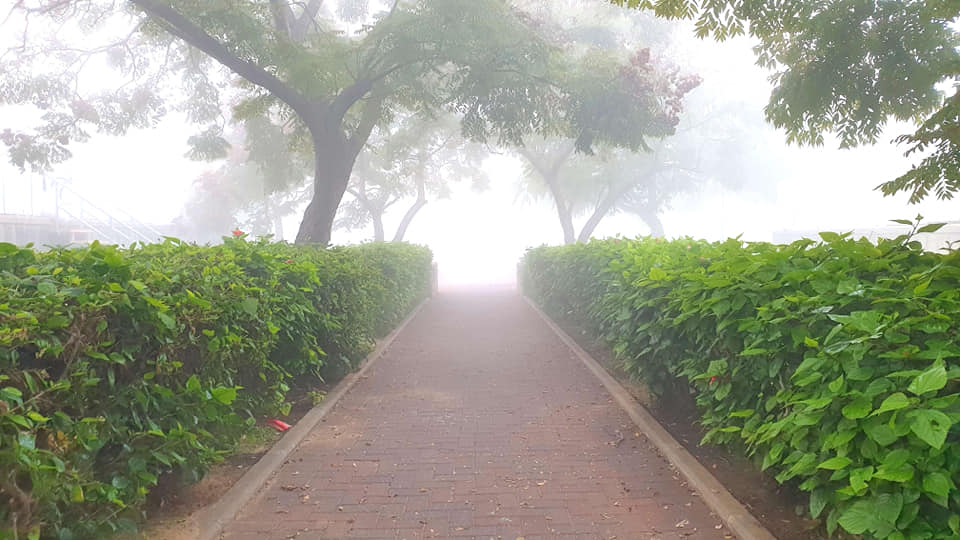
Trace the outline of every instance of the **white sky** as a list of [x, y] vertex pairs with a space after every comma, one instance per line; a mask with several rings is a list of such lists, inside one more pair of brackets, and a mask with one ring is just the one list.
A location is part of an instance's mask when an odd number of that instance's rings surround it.
[[[679, 199], [662, 217], [668, 237], [687, 235], [715, 240], [740, 234], [751, 240], [770, 240], [774, 230], [845, 230], [883, 226], [890, 219], [924, 215], [928, 221], [960, 220], [960, 202], [928, 200], [918, 205], [908, 205], [905, 197], [884, 197], [872, 188], [907, 170], [910, 162], [895, 145], [887, 143], [842, 152], [834, 147], [784, 149], [788, 173], [781, 178], [770, 178], [767, 193], [736, 193], [716, 188]], [[451, 199], [429, 202], [409, 229], [407, 240], [431, 246], [440, 265], [442, 285], [512, 282], [517, 261], [527, 247], [561, 242], [562, 236], [551, 203], [524, 203], [517, 195], [516, 180], [520, 173], [519, 161], [505, 156], [492, 156], [485, 165], [491, 177], [491, 190], [478, 196], [466, 186]], [[147, 222], [166, 223], [179, 215], [197, 175], [218, 165], [198, 163], [185, 159], [187, 137], [196, 131], [180, 117], [171, 114], [157, 129], [129, 133], [123, 137], [96, 137], [89, 143], [72, 146], [74, 158], [58, 167], [51, 176], [68, 178], [77, 190], [108, 207], [119, 207]], [[700, 74], [706, 82], [696, 91], [714, 91], [753, 103], [760, 116], [770, 90], [764, 71], [756, 67], [747, 40], [722, 43], [695, 40], [690, 32], [677, 63]], [[34, 182], [33, 210], [41, 210], [45, 200], [36, 175], [23, 175], [4, 162], [0, 167], [0, 186], [3, 190], [4, 213], [27, 213], [30, 208], [30, 182]], [[638, 218], [616, 216], [605, 219], [594, 236], [633, 236], [647, 233], [647, 228]], [[338, 231], [333, 234], [336, 243], [359, 242], [373, 234], [368, 231], [346, 233]], [[301, 220], [299, 214], [285, 219], [285, 232], [291, 241]], [[387, 220], [388, 238], [404, 209], [401, 205]], [[768, 130], [772, 147], [785, 147], [783, 134]], [[887, 141], [909, 128], [901, 126], [884, 135]], [[10, 124], [0, 117], [0, 129]]]

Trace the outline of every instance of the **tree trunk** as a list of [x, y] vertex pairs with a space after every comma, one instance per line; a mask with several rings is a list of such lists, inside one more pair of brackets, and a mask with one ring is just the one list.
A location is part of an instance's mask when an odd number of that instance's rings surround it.
[[656, 210], [644, 209], [645, 210], [639, 213], [640, 216], [650, 229], [650, 236], [657, 238], [665, 237], [665, 233], [663, 225], [658, 216]]
[[571, 210], [565, 201], [559, 187], [558, 178], [560, 169], [576, 148], [573, 141], [569, 141], [553, 156], [547, 156], [547, 159], [553, 159], [549, 164], [541, 161], [537, 156], [521, 147], [518, 151], [534, 168], [541, 176], [547, 186], [554, 201], [564, 237], [564, 243], [568, 245], [576, 242], [576, 237]]
[[[351, 107], [370, 93], [376, 83], [393, 71], [388, 71], [374, 79], [360, 80], [342, 90], [329, 101], [304, 94], [263, 67], [241, 57], [163, 0], [130, 0], [172, 34], [216, 60], [235, 74], [268, 91], [272, 96], [289, 105], [307, 126], [312, 136], [315, 155], [314, 195], [305, 212], [296, 240], [298, 244], [329, 244], [336, 212], [347, 186], [356, 158], [381, 115], [381, 107], [386, 95], [381, 95], [367, 103], [356, 129], [349, 140], [343, 131], [343, 120]], [[321, 5], [323, 0], [310, 0], [297, 24], [297, 28], [285, 28], [296, 33], [293, 37], [302, 39]], [[290, 21], [283, 9], [277, 11], [281, 26], [287, 26]]]
[[274, 236], [276, 241], [282, 241], [284, 232], [283, 229], [282, 216], [275, 214], [273, 220], [273, 230]]
[[374, 242], [383, 242], [385, 238], [384, 227], [383, 223], [382, 214], [374, 211], [371, 208], [370, 213], [374, 231]]
[[[638, 184], [630, 183], [622, 183], [619, 185], [614, 184], [610, 186], [606, 194], [597, 205], [591, 215], [582, 227], [577, 242], [584, 243], [588, 242], [593, 233], [603, 218], [607, 216], [615, 207], [618, 201], [633, 189]], [[646, 180], [649, 175], [645, 175], [642, 179]]]
[[556, 178], [554, 174], [544, 175], [544, 180], [554, 200], [557, 213], [563, 233], [564, 239], [564, 244], [568, 245], [576, 242], [576, 238], [571, 209], [567, 205], [559, 189]]
[[316, 126], [318, 122], [308, 123], [313, 139], [315, 162], [314, 193], [311, 201], [307, 207], [296, 238], [296, 244], [329, 244], [336, 212], [348, 185], [350, 177], [357, 155], [351, 148], [349, 142], [337, 126]]
[[613, 207], [613, 203], [609, 197], [603, 200], [594, 211], [582, 227], [578, 237], [577, 242], [582, 243], [588, 242], [594, 231], [601, 221], [610, 211]]
[[427, 200], [419, 200], [410, 207], [399, 224], [393, 239], [392, 242], [397, 243], [402, 242], [409, 226], [418, 212], [427, 204]]
[[394, 243], [402, 242], [409, 226], [417, 214], [427, 203], [425, 191], [425, 186], [421, 177], [418, 181], [418, 196], [415, 202], [407, 211], [399, 224], [393, 239]]

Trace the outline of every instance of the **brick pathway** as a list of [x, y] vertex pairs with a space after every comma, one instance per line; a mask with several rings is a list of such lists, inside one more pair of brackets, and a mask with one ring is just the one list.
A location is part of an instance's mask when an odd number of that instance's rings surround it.
[[226, 528], [222, 538], [232, 540], [350, 538], [487, 538], [710, 539], [733, 538], [727, 530], [633, 426], [602, 386], [517, 295], [496, 292], [445, 294], [432, 300], [378, 362], [298, 448], [265, 489]]

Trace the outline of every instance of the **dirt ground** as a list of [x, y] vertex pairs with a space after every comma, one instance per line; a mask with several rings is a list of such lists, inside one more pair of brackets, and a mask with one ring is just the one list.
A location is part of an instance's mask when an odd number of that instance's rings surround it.
[[[282, 435], [264, 427], [250, 440], [240, 442], [236, 453], [226, 458], [224, 462], [213, 466], [200, 483], [188, 485], [163, 484], [153, 491], [148, 501], [147, 513], [148, 519], [139, 537], [144, 540], [196, 540], [197, 534], [194, 520], [202, 511], [215, 502], [235, 484], [269, 449]], [[315, 405], [307, 388], [296, 388], [291, 391], [293, 406], [289, 415], [281, 419], [292, 426]], [[317, 386], [320, 392], [328, 390], [330, 385]]]

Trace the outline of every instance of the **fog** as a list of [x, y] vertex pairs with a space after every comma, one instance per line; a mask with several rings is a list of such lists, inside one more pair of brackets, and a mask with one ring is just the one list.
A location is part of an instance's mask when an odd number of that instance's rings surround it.
[[[889, 225], [889, 220], [923, 215], [928, 222], [958, 220], [957, 203], [928, 197], [919, 204], [909, 204], [905, 194], [885, 198], [875, 187], [905, 172], [923, 156], [903, 157], [903, 148], [891, 142], [895, 136], [912, 131], [912, 125], [893, 123], [886, 128], [876, 145], [840, 150], [838, 139], [828, 135], [822, 147], [788, 146], [784, 133], [764, 123], [763, 112], [772, 88], [768, 71], [757, 66], [750, 39], [742, 37], [721, 43], [694, 37], [692, 23], [660, 23], [670, 30], [669, 45], [660, 51], [685, 72], [698, 74], [703, 82], [688, 95], [688, 101], [709, 99], [713, 104], [737, 106], [744, 125], [755, 126], [751, 156], [765, 157], [763, 165], [739, 164], [735, 178], [719, 181], [705, 170], [705, 178], [694, 188], [676, 195], [659, 213], [666, 237], [688, 236], [716, 240], [741, 235], [745, 240], [772, 241], [779, 235], [797, 235], [822, 230], [849, 231], [878, 230]], [[70, 144], [73, 156], [45, 173], [22, 171], [2, 160], [3, 214], [42, 214], [51, 212], [55, 179], [103, 208], [120, 210], [157, 227], [176, 223], [198, 188], [197, 178], [222, 166], [222, 160], [196, 161], [187, 158], [187, 139], [197, 131], [182, 112], [173, 112], [151, 129], [132, 129], [122, 136], [95, 134], [90, 141]], [[439, 262], [441, 287], [513, 283], [517, 261], [527, 248], [543, 244], [560, 244], [563, 240], [554, 205], [548, 198], [534, 199], [522, 193], [523, 161], [510, 147], [490, 146], [482, 167], [489, 181], [484, 191], [467, 184], [453, 182], [444, 197], [431, 197], [412, 223], [404, 240], [430, 246]], [[593, 238], [647, 235], [652, 229], [638, 216], [620, 212], [607, 216], [594, 231]], [[0, 129], [25, 125], [36, 116], [30, 109], [8, 106], [0, 109]], [[368, 242], [373, 234], [370, 224], [351, 230], [333, 230], [333, 244]], [[283, 240], [294, 241], [306, 204], [305, 200], [283, 219]], [[384, 218], [386, 230], [394, 230], [409, 204], [409, 197], [388, 210]], [[177, 231], [184, 239], [201, 241], [230, 234], [232, 228], [193, 235], [189, 229]], [[238, 216], [233, 227], [245, 228], [243, 216]], [[744, 156], [730, 155], [730, 163]]]

